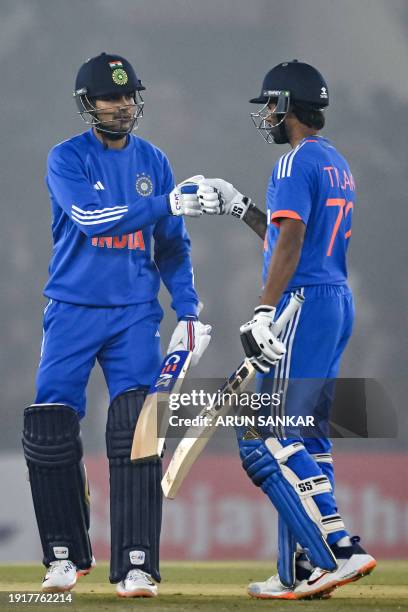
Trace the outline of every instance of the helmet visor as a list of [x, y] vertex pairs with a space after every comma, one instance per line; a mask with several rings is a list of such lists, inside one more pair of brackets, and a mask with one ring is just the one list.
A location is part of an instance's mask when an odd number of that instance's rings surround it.
[[[98, 131], [115, 134], [128, 134], [137, 129], [139, 120], [143, 115], [144, 102], [139, 90], [135, 90], [129, 98], [129, 102], [118, 105], [109, 106], [109, 104], [104, 105], [103, 108], [97, 108], [95, 99], [85, 94], [75, 96], [78, 105], [79, 113], [86, 124], [97, 127]], [[114, 93], [102, 96], [98, 96], [97, 100], [102, 100], [108, 103], [118, 98]]]
[[290, 108], [290, 95], [289, 91], [269, 91], [264, 93], [266, 95], [270, 94], [265, 104], [257, 111], [250, 114], [254, 125], [266, 142], [270, 143], [275, 142], [274, 133], [276, 134], [276, 130], [283, 122]]

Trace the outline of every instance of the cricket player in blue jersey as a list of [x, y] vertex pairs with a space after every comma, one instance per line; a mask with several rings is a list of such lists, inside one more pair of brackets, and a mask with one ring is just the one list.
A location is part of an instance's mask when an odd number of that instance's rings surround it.
[[[262, 392], [280, 392], [284, 402], [288, 381], [295, 379], [314, 379], [313, 394], [316, 411], [328, 418], [331, 400], [327, 394], [325, 381], [333, 380], [338, 374], [341, 357], [352, 331], [354, 311], [352, 294], [347, 284], [346, 252], [351, 234], [351, 223], [355, 197], [355, 183], [347, 162], [330, 141], [318, 134], [325, 122], [323, 111], [329, 102], [328, 86], [319, 71], [307, 64], [295, 60], [277, 65], [265, 75], [260, 95], [249, 102], [260, 105], [260, 110], [251, 114], [256, 127], [268, 143], [290, 144], [291, 149], [280, 158], [273, 170], [267, 190], [267, 215], [254, 206], [250, 199], [222, 179], [206, 179], [200, 183], [198, 194], [206, 214], [229, 214], [245, 221], [264, 241], [263, 288], [260, 303], [250, 321], [241, 327], [241, 339], [247, 356], [258, 371], [258, 390]], [[373, 570], [377, 562], [359, 544], [359, 537], [350, 537], [338, 511], [334, 493], [334, 476], [330, 442], [324, 434], [304, 438], [291, 432], [260, 435], [258, 431], [239, 431], [239, 447], [244, 469], [256, 485], [260, 486], [277, 508], [279, 515], [279, 546], [278, 573], [265, 581], [249, 584], [248, 593], [255, 598], [296, 599], [328, 596], [337, 587], [357, 579]], [[306, 300], [278, 339], [274, 334], [273, 323], [295, 291], [301, 292]], [[280, 407], [281, 415], [285, 409], [284, 403]]]
[[45, 592], [70, 591], [79, 576], [89, 572], [94, 562], [89, 535], [89, 494], [80, 435], [80, 419], [86, 415], [85, 391], [89, 376], [96, 359], [102, 367], [110, 397], [106, 434], [110, 474], [111, 562], [110, 581], [117, 584], [117, 594], [124, 597], [155, 596], [159, 580], [159, 548], [162, 510], [161, 459], [132, 465], [130, 453], [134, 428], [148, 388], [158, 371], [161, 361], [159, 325], [164, 315], [157, 298], [161, 279], [170, 292], [178, 323], [170, 343], [169, 352], [176, 349], [193, 350], [192, 364], [196, 363], [209, 343], [211, 327], [198, 322], [198, 298], [194, 286], [189, 239], [182, 216], [198, 216], [202, 214], [196, 193], [183, 193], [181, 187], [175, 185], [172, 171], [166, 156], [152, 144], [132, 134], [143, 112], [142, 85], [130, 63], [123, 57], [102, 53], [83, 64], [77, 75], [74, 94], [80, 114], [91, 127], [88, 131], [58, 144], [49, 153], [46, 180], [51, 200], [53, 247], [48, 280], [44, 292], [49, 300], [44, 313], [44, 331], [35, 403], [25, 410], [23, 442], [46, 572], [42, 587]]

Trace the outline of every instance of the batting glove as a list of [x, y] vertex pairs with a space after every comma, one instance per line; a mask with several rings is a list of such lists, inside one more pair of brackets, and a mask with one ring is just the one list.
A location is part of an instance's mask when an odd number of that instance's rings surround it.
[[171, 338], [168, 349], [168, 353], [178, 350], [188, 350], [193, 352], [191, 361], [191, 365], [196, 366], [209, 344], [211, 339], [211, 333], [212, 329], [211, 325], [205, 324], [195, 320], [187, 319], [189, 320], [181, 320], [176, 327]]
[[171, 214], [177, 216], [183, 215], [195, 217], [203, 215], [203, 213], [201, 206], [198, 199], [197, 191], [199, 182], [205, 178], [201, 175], [196, 175], [178, 184], [169, 195], [169, 202]]
[[278, 339], [273, 330], [274, 319], [276, 308], [266, 305], [261, 305], [256, 308], [254, 312], [254, 318], [240, 327], [241, 340], [245, 353], [257, 371], [264, 373], [269, 372], [270, 368], [283, 358], [286, 351], [285, 345]]
[[240, 219], [244, 218], [248, 210], [252, 206], [250, 198], [244, 196], [231, 184], [222, 179], [205, 179], [200, 182], [197, 194], [202, 207], [203, 212], [207, 214], [215, 214], [219, 215], [228, 214]]

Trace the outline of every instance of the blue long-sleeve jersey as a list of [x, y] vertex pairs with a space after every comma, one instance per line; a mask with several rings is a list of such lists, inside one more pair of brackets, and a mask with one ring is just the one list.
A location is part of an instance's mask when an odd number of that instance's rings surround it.
[[[161, 276], [172, 297], [172, 305], [179, 318], [197, 313], [198, 298], [194, 286], [190, 252], [190, 242], [182, 217], [171, 216], [167, 196], [174, 186], [173, 174], [167, 158], [160, 150], [141, 138], [131, 135], [126, 146], [119, 150], [106, 148], [90, 130], [54, 146], [49, 153], [46, 181], [51, 198], [53, 249], [49, 270], [49, 279], [43, 292], [46, 296], [60, 301], [91, 306], [118, 306], [146, 302], [156, 299], [159, 289]], [[154, 241], [154, 250], [152, 259], [152, 237]]]

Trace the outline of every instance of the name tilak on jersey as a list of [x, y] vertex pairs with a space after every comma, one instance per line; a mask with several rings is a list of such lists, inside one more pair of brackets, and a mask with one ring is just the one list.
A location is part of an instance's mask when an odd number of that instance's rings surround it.
[[335, 186], [344, 190], [348, 187], [351, 191], [355, 191], [355, 185], [353, 177], [351, 173], [352, 172], [348, 173], [344, 170], [340, 171], [339, 169], [334, 166], [328, 166], [323, 168], [326, 173], [327, 171], [330, 181], [331, 187]]
[[117, 249], [122, 249], [126, 248], [130, 250], [138, 250], [145, 251], [145, 244], [142, 231], [140, 230], [133, 233], [127, 234], [120, 236], [105, 236], [93, 237], [91, 242], [93, 246], [102, 248]]

